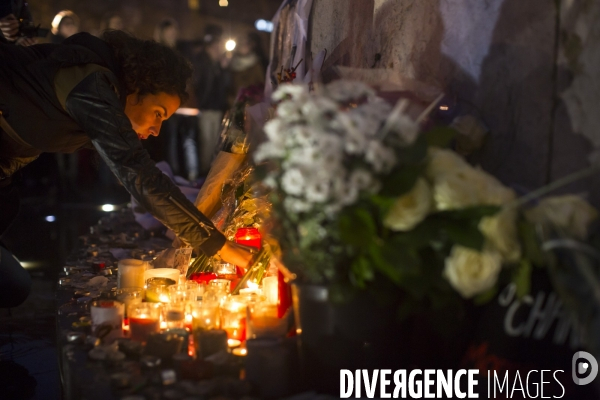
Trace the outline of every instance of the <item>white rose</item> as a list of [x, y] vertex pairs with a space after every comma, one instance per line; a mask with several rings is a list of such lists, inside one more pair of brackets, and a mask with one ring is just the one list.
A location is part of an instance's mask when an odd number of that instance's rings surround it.
[[580, 197], [575, 195], [565, 195], [563, 196], [552, 197], [541, 200], [537, 206], [529, 210], [525, 213], [527, 219], [532, 223], [545, 224], [551, 224], [558, 228], [563, 230], [568, 235], [581, 240], [585, 239], [588, 234], [588, 227], [591, 222], [597, 218], [598, 214], [597, 210]]
[[517, 209], [513, 207], [504, 207], [499, 213], [493, 216], [482, 218], [479, 224], [479, 229], [486, 238], [490, 246], [491, 246], [500, 253], [504, 261], [509, 262], [517, 262], [521, 257], [521, 250], [518, 238], [517, 225], [516, 223], [518, 214]]
[[433, 188], [435, 204], [438, 210], [448, 210], [459, 209], [471, 206], [482, 205], [503, 205], [515, 199], [515, 193], [511, 189], [504, 186], [493, 176], [480, 169], [476, 169], [466, 165], [464, 166], [458, 166], [443, 173], [439, 173], [433, 180]]
[[419, 178], [410, 192], [398, 198], [387, 215], [384, 219], [384, 225], [389, 228], [396, 231], [409, 231], [422, 221], [428, 214], [432, 207], [432, 194], [428, 184], [424, 179]]
[[469, 165], [464, 159], [454, 152], [450, 150], [432, 147], [428, 151], [428, 164], [424, 175], [432, 182], [439, 176], [449, 171], [456, 170], [463, 167], [468, 167]]
[[452, 249], [450, 256], [445, 261], [445, 265], [443, 275], [450, 283], [452, 287], [456, 289], [463, 298], [470, 298], [486, 291], [494, 286], [501, 270], [502, 260], [500, 254], [492, 250], [485, 250], [481, 252], [460, 246], [456, 245]]

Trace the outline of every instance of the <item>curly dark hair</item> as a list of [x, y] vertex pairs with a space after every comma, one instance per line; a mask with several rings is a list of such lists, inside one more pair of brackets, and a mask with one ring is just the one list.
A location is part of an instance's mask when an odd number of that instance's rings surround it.
[[124, 31], [113, 30], [104, 32], [103, 38], [114, 50], [115, 57], [122, 70], [122, 77], [128, 95], [137, 92], [141, 96], [163, 92], [178, 96], [183, 104], [189, 96], [186, 90], [186, 85], [192, 74], [191, 64], [179, 53], [168, 47], [151, 40], [145, 40], [139, 39]]

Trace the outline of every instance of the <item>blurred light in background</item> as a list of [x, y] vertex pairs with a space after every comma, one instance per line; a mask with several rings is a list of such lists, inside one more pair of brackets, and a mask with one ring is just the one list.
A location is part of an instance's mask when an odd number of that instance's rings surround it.
[[227, 7], [228, 5], [228, 0], [219, 0], [219, 6], [223, 7]]
[[258, 31], [271, 32], [273, 31], [273, 22], [262, 19], [256, 20], [255, 27]]
[[234, 50], [236, 46], [236, 42], [232, 39], [230, 39], [226, 42], [225, 47], [227, 51], [232, 51]]
[[45, 217], [45, 220], [48, 222], [54, 222], [56, 221], [56, 217], [52, 215], [49, 215]]
[[111, 204], [106, 204], [102, 205], [101, 210], [107, 212], [111, 212], [115, 210], [115, 206]]

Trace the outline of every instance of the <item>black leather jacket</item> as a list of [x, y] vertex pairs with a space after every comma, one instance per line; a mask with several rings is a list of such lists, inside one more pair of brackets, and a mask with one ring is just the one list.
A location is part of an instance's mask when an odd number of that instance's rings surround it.
[[141, 144], [126, 115], [115, 89], [118, 85], [117, 78], [109, 71], [91, 73], [71, 91], [66, 100], [66, 110], [84, 130], [103, 159], [124, 186], [142, 206], [197, 250], [209, 255], [215, 254], [224, 244], [226, 239], [214, 226], [210, 220], [201, 213], [186, 198], [172, 181], [157, 168]]

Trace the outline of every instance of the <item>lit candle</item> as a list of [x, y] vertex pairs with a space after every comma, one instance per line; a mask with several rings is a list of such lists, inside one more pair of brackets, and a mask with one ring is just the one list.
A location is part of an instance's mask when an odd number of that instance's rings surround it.
[[278, 281], [278, 276], [268, 276], [263, 279], [262, 283], [263, 285], [263, 292], [266, 298], [266, 301], [271, 304], [278, 304], [279, 293], [278, 286], [279, 286]]
[[160, 318], [162, 306], [160, 304], [146, 303], [139, 303], [131, 306], [129, 310], [130, 315], [129, 320], [129, 324], [131, 339], [133, 340], [145, 342], [151, 333], [159, 332], [160, 328]]
[[168, 287], [176, 284], [176, 281], [172, 280], [173, 279], [155, 277], [147, 280], [146, 295], [146, 301], [150, 302], [154, 302], [169, 303]]
[[240, 228], [236, 231], [235, 238], [235, 243], [241, 244], [259, 249], [261, 248], [261, 235], [258, 229], [251, 227], [246, 228]]

